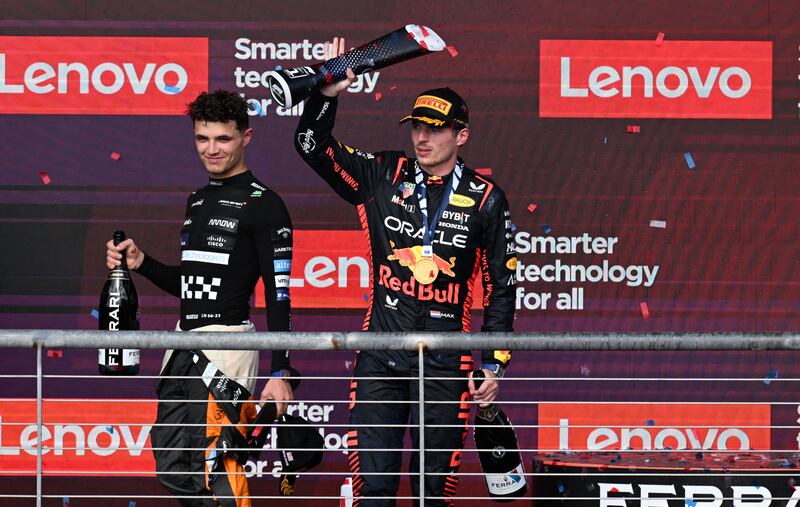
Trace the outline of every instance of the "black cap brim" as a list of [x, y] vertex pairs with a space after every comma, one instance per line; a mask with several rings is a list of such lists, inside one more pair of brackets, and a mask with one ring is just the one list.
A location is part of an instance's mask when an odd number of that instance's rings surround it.
[[425, 123], [434, 127], [444, 127], [444, 121], [427, 117], [422, 117], [418, 116], [408, 115], [399, 121], [399, 125], [408, 121], [414, 120]]

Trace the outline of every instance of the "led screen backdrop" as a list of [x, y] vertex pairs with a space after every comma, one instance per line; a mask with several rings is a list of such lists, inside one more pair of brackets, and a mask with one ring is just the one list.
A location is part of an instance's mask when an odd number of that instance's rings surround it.
[[[416, 2], [350, 2], [332, 7], [308, 0], [292, 4], [253, 2], [222, 10], [212, 2], [138, 2], [131, 4], [68, 2], [5, 2], [0, 29], [0, 143], [3, 155], [0, 177], [0, 210], [6, 246], [0, 265], [0, 317], [6, 327], [93, 328], [91, 313], [104, 277], [103, 244], [115, 228], [124, 228], [143, 248], [165, 262], [177, 262], [179, 230], [187, 193], [204, 184], [204, 172], [196, 157], [184, 106], [202, 89], [228, 88], [251, 99], [255, 138], [247, 153], [250, 168], [285, 199], [300, 237], [291, 277], [297, 329], [353, 328], [362, 317], [367, 290], [366, 261], [355, 211], [338, 199], [292, 150], [292, 136], [301, 106], [283, 111], [263, 86], [266, 71], [318, 62], [326, 39], [339, 33], [356, 45], [410, 22], [428, 24], [444, 37], [449, 50], [361, 76], [342, 100], [335, 135], [362, 150], [410, 149], [408, 127], [396, 125], [421, 90], [449, 84], [467, 98], [471, 107], [472, 135], [463, 155], [469, 165], [488, 170], [509, 195], [519, 254], [517, 330], [775, 331], [796, 329], [798, 221], [796, 212], [800, 35], [793, 2], [746, 2], [572, 2], [505, 2], [496, 8], [477, 2], [452, 5]], [[177, 303], [143, 280], [139, 282], [145, 329], [172, 327]]]
[[[796, 210], [800, 188], [800, 14], [793, 0], [701, 1], [320, 2], [239, 2], [231, 6], [209, 1], [65, 2], [3, 2], [0, 14], [0, 219], [3, 241], [0, 259], [0, 327], [8, 328], [91, 329], [105, 273], [104, 244], [115, 229], [124, 229], [147, 252], [166, 263], [177, 263], [186, 195], [207, 181], [196, 155], [184, 106], [201, 90], [223, 88], [239, 91], [250, 100], [255, 138], [247, 150], [248, 167], [286, 201], [297, 232], [291, 283], [295, 330], [355, 330], [360, 328], [369, 289], [366, 253], [355, 210], [336, 197], [296, 154], [291, 144], [301, 105], [287, 111], [276, 106], [264, 86], [265, 71], [319, 62], [324, 41], [341, 34], [354, 46], [410, 23], [428, 24], [446, 40], [447, 50], [361, 76], [341, 100], [335, 133], [340, 140], [365, 151], [410, 148], [408, 125], [397, 125], [421, 90], [453, 86], [471, 105], [471, 137], [462, 155], [468, 164], [490, 175], [509, 195], [518, 254], [516, 331], [758, 332], [799, 330], [800, 219]], [[696, 448], [749, 445], [776, 449], [796, 446], [796, 406], [769, 404], [794, 400], [791, 389], [755, 381], [695, 390], [673, 381], [657, 386], [644, 382], [519, 385], [504, 391], [509, 399], [541, 401], [539, 408], [510, 407], [515, 424], [565, 424], [560, 428], [521, 430], [522, 445], [604, 446], [616, 450], [631, 442], [612, 428], [630, 428], [646, 442]], [[636, 354], [516, 354], [511, 376], [664, 376], [752, 378], [800, 374], [791, 353], [753, 354]], [[108, 399], [151, 398], [153, 381], [111, 384], [88, 380], [49, 384], [44, 395], [58, 400], [93, 395]], [[719, 402], [748, 403], [730, 417], [630, 409], [606, 410], [605, 401]], [[138, 277], [143, 329], [174, 329], [178, 302]], [[119, 418], [115, 439], [82, 420], [83, 442], [140, 448], [147, 443], [140, 426], [152, 417], [149, 406], [138, 419]], [[17, 400], [35, 395], [31, 382], [18, 380], [0, 391], [1, 423], [31, 418], [31, 407]], [[45, 361], [46, 374], [93, 374], [95, 358], [91, 351], [66, 351]], [[348, 375], [352, 355], [296, 354], [298, 367], [319, 375]], [[35, 363], [29, 351], [9, 351], [0, 360], [5, 374], [31, 373]], [[0, 452], [27, 444], [31, 432], [6, 426], [0, 438]], [[319, 399], [346, 399], [347, 384], [320, 389]], [[346, 422], [346, 407], [338, 404], [319, 424]], [[161, 353], [144, 353], [143, 373], [155, 374]], [[340, 478], [319, 479], [324, 494], [337, 494]], [[56, 401], [46, 409], [66, 423], [75, 422]], [[653, 418], [678, 429], [665, 433], [645, 429]], [[717, 425], [720, 431], [692, 434], [685, 425]], [[344, 470], [343, 454], [326, 460], [326, 470]], [[465, 494], [482, 494], [474, 477], [465, 481]], [[736, 428], [779, 424], [787, 427], [769, 432]], [[590, 407], [545, 403], [569, 400], [592, 401]], [[76, 438], [53, 426], [50, 439]], [[465, 456], [467, 471], [476, 471], [475, 455]], [[146, 450], [133, 463], [150, 467]], [[264, 330], [263, 309], [253, 319]], [[23, 449], [12, 463], [27, 463]]]

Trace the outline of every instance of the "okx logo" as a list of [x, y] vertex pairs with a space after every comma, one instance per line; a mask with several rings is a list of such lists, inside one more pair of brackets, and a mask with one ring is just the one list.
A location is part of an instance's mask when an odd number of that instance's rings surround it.
[[0, 112], [11, 114], [74, 114], [183, 115], [186, 103], [208, 87], [208, 38], [122, 37], [53, 37], [9, 36], [0, 38]]
[[772, 41], [665, 41], [659, 46], [652, 41], [542, 40], [540, 44], [540, 117], [702, 118], [770, 119], [772, 115]]

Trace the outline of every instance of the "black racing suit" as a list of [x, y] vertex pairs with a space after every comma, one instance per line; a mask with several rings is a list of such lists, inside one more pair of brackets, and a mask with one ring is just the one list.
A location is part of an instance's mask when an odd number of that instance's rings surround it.
[[[317, 94], [308, 99], [295, 136], [295, 147], [303, 158], [344, 200], [358, 207], [359, 218], [370, 245], [371, 293], [363, 331], [469, 331], [474, 281], [480, 275], [483, 285], [484, 331], [512, 331], [516, 258], [511, 236], [511, 221], [508, 203], [502, 190], [491, 180], [464, 166], [462, 177], [437, 226], [433, 244], [434, 259], [440, 274], [430, 286], [416, 282], [411, 272], [421, 256], [423, 219], [415, 189], [415, 160], [407, 158], [403, 152], [387, 151], [369, 154], [340, 143], [332, 136], [337, 100]], [[417, 403], [384, 403], [390, 401], [413, 402], [417, 397], [417, 381], [377, 380], [381, 377], [417, 376], [417, 353], [399, 351], [363, 351], [358, 354], [351, 388], [349, 454], [356, 505], [395, 505], [395, 500], [373, 498], [396, 496], [400, 477], [395, 475], [370, 475], [370, 472], [397, 472], [401, 469], [404, 428], [371, 428], [362, 425], [412, 425], [412, 439], [417, 447]], [[457, 381], [425, 381], [425, 423], [458, 427], [425, 429], [426, 448], [446, 450], [426, 452], [426, 497], [439, 497], [426, 505], [450, 505], [456, 488], [458, 471], [469, 415], [466, 375], [473, 369], [470, 351], [436, 351], [425, 354], [425, 377], [454, 377]], [[437, 209], [453, 174], [441, 180], [426, 178], [428, 217]], [[482, 362], [509, 365], [510, 351], [483, 351]], [[418, 457], [411, 456], [411, 472], [417, 472]], [[417, 496], [418, 478], [411, 476], [412, 489]]]
[[[181, 266], [167, 266], [147, 255], [137, 271], [164, 290], [181, 298], [179, 327], [185, 331], [216, 326], [238, 326], [249, 324], [250, 314], [249, 300], [260, 277], [265, 283], [267, 323], [270, 331], [289, 331], [291, 327], [289, 284], [292, 254], [292, 226], [286, 207], [278, 195], [265, 187], [248, 171], [226, 179], [209, 181], [208, 185], [192, 193], [188, 199], [184, 224], [180, 234]], [[180, 501], [186, 507], [217, 506], [214, 496], [247, 496], [248, 492], [242, 466], [233, 459], [224, 459], [224, 469], [234, 475], [210, 474], [206, 460], [215, 447], [222, 425], [232, 423], [217, 404], [198, 400], [213, 399], [202, 380], [189, 351], [179, 350], [172, 354], [164, 369], [157, 390], [159, 399], [157, 424], [151, 432], [159, 479], [175, 495], [197, 497]], [[257, 352], [246, 357], [255, 365], [238, 365], [240, 351], [208, 351], [208, 355], [235, 369], [244, 366], [257, 368]], [[271, 369], [275, 371], [290, 367], [288, 351], [273, 351]], [[253, 403], [244, 403], [240, 423], [251, 422], [255, 412]], [[246, 507], [251, 505], [249, 500], [219, 499], [222, 506]], [[197, 379], [173, 379], [167, 377], [199, 375]], [[237, 425], [243, 435], [249, 428]], [[217, 365], [227, 376], [226, 366]], [[175, 448], [207, 449], [190, 451]]]

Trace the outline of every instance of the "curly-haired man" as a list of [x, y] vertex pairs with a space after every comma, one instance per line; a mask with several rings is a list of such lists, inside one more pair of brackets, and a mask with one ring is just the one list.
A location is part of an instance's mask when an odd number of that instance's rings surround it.
[[[179, 266], [166, 266], [140, 250], [131, 238], [114, 247], [113, 240], [107, 243], [107, 267], [120, 265], [124, 251], [128, 268], [140, 273], [166, 292], [181, 298], [178, 331], [252, 331], [249, 300], [259, 278], [264, 280], [269, 331], [289, 331], [291, 326], [289, 284], [292, 253], [292, 226], [287, 209], [279, 196], [257, 180], [245, 165], [245, 149], [252, 139], [245, 100], [233, 92], [221, 91], [200, 94], [187, 108], [193, 123], [196, 149], [209, 177], [208, 184], [189, 195], [180, 236], [181, 261]], [[177, 350], [166, 352], [157, 389], [159, 401], [156, 423], [151, 434], [159, 480], [177, 497], [183, 507], [249, 507], [251, 503], [242, 465], [228, 449], [239, 447], [255, 414], [254, 404], [240, 401], [251, 399], [258, 370], [258, 351], [220, 350], [195, 351]], [[294, 398], [287, 378], [290, 368], [288, 351], [272, 351], [272, 376], [261, 393], [261, 399], [278, 401], [278, 416], [285, 411], [285, 402]], [[236, 393], [234, 403], [216, 403], [221, 395], [210, 388], [218, 381], [203, 382], [218, 369], [229, 379], [220, 391]]]

